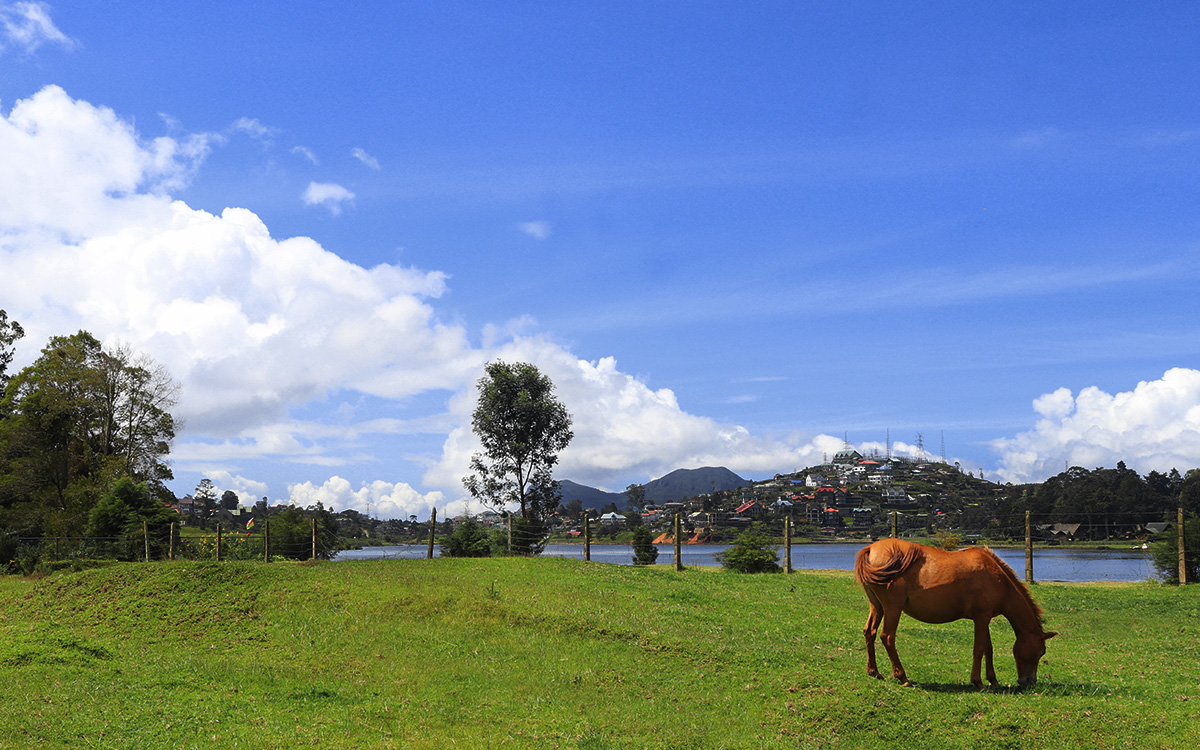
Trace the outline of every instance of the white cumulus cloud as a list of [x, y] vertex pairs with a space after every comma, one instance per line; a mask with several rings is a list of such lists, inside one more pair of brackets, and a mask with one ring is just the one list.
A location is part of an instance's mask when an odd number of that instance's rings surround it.
[[[145, 139], [111, 110], [73, 99], [55, 86], [17, 102], [0, 123], [0, 301], [28, 333], [18, 354], [27, 364], [48, 337], [86, 328], [104, 341], [123, 341], [166, 365], [183, 386], [178, 412], [187, 424], [172, 453], [177, 474], [208, 478], [246, 498], [282, 496], [245, 468], [249, 463], [327, 467], [328, 481], [291, 483], [286, 493], [292, 502], [371, 511], [382, 517], [465, 507], [461, 479], [478, 444], [469, 424], [484, 363], [494, 359], [534, 362], [551, 378], [574, 417], [575, 440], [561, 458], [559, 476], [620, 490], [626, 478], [645, 481], [676, 468], [719, 464], [748, 475], [806, 466], [840, 447], [841, 441], [824, 435], [761, 436], [687, 412], [669, 389], [655, 389], [618, 369], [615, 360], [584, 361], [537, 331], [529, 321], [485, 325], [484, 344], [472, 344], [465, 327], [440, 320], [434, 304], [446, 290], [445, 274], [385, 264], [368, 269], [349, 262], [305, 237], [279, 238], [248, 208], [228, 208], [215, 215], [170, 198], [170, 185], [184, 183], [203, 159], [188, 137]], [[403, 458], [423, 470], [419, 489], [392, 476], [395, 456], [379, 454], [376, 438], [400, 436], [428, 445]], [[353, 399], [381, 399], [402, 413], [407, 400], [432, 394], [446, 400], [406, 419], [335, 409]], [[340, 186], [310, 187], [313, 204], [336, 206], [351, 196]], [[351, 484], [346, 467], [377, 477]], [[338, 400], [325, 412], [318, 407], [334, 393]]]
[[[781, 436], [757, 437], [742, 428], [685, 412], [670, 389], [652, 389], [636, 378], [618, 370], [613, 358], [588, 363], [543, 338], [523, 336], [491, 352], [495, 360], [532, 362], [554, 382], [557, 395], [573, 416], [574, 439], [561, 456], [556, 475], [610, 489], [624, 489], [624, 485], [608, 487], [614, 477], [633, 477], [638, 481], [648, 481], [675, 469], [723, 465], [738, 473], [754, 475], [796, 469], [821, 462], [823, 455], [841, 449], [841, 439], [797, 433]], [[477, 394], [473, 388], [461, 391], [450, 402], [450, 412], [458, 426], [448, 434], [440, 461], [429, 469], [425, 481], [427, 485], [449, 487], [457, 484], [472, 454], [481, 448], [469, 426]]]
[[1063, 471], [1065, 466], [1081, 466], [1085, 468], [1112, 467], [1119, 461], [1144, 474], [1152, 470], [1164, 472], [1176, 467], [1181, 471], [1197, 465], [1200, 454], [1200, 371], [1174, 367], [1157, 380], [1139, 382], [1132, 391], [1109, 394], [1095, 387], [1084, 388], [1076, 396], [1066, 387], [1034, 399], [1033, 406], [1040, 418], [1032, 430], [992, 442], [1000, 457], [1000, 473], [1003, 480], [1015, 482], [1039, 481]]
[[[399, 518], [406, 519], [413, 515], [422, 520], [428, 519], [432, 508], [447, 509], [443, 493], [435, 491], [423, 494], [405, 483], [393, 483], [380, 480], [363, 483], [356, 487], [347, 480], [335, 475], [320, 486], [310, 482], [289, 485], [289, 503], [304, 508], [321, 503], [325, 508], [351, 509], [380, 518]], [[459, 501], [450, 508], [448, 515], [456, 515], [464, 511], [465, 503]]]
[[216, 470], [206, 473], [206, 477], [212, 481], [219, 499], [227, 491], [233, 491], [238, 497], [241, 506], [251, 507], [262, 498], [267, 496], [268, 487], [265, 483], [239, 476], [233, 475], [224, 470]]

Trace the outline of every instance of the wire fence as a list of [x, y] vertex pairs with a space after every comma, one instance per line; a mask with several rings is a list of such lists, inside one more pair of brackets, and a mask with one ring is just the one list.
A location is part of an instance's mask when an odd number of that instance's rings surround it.
[[183, 530], [175, 523], [159, 528], [151, 528], [147, 523], [140, 529], [130, 529], [117, 536], [66, 536], [10, 537], [0, 542], [0, 566], [6, 564], [16, 572], [28, 574], [37, 570], [48, 572], [61, 569], [89, 567], [102, 561], [224, 560], [258, 560], [269, 562], [275, 559], [310, 560], [331, 558], [337, 547], [337, 537], [314, 520], [299, 527], [294, 525], [272, 529], [269, 521], [263, 523], [261, 532], [228, 532], [220, 528], [210, 533], [195, 533], [192, 529]]
[[[85, 567], [103, 561], [222, 560], [331, 559], [339, 547], [337, 536], [311, 518], [301, 525], [281, 525], [272, 530], [269, 520], [263, 522], [261, 531], [196, 533], [191, 528], [182, 533], [177, 523], [158, 529], [147, 525], [112, 537], [0, 537], [0, 565], [21, 573]], [[1178, 545], [1178, 579], [1182, 584], [1196, 579], [1194, 569], [1190, 574], [1186, 563], [1195, 553], [1185, 551], [1200, 541], [1186, 539], [1184, 510], [1181, 506], [1169, 520], [1147, 521], [1147, 514], [1101, 514], [1069, 523], [1039, 523], [1034, 511], [1022, 511], [1003, 521], [993, 518], [977, 528], [955, 524], [948, 515], [892, 510], [882, 519], [876, 517], [834, 530], [844, 534], [841, 539], [940, 535], [946, 546], [1005, 538], [1025, 542], [1025, 580], [1033, 582], [1033, 545], [1069, 544], [1073, 542], [1114, 542], [1149, 550], [1149, 541]], [[481, 529], [472, 556], [540, 554], [550, 531], [546, 525], [510, 515], [502, 528]], [[720, 520], [688, 518], [686, 512], [673, 514], [667, 531], [657, 539], [674, 545], [673, 567], [683, 569], [680, 545], [710, 540]], [[804, 531], [813, 532], [813, 525], [789, 514], [757, 521], [784, 540], [784, 568], [790, 570], [792, 542], [804, 539]], [[435, 509], [428, 525], [425, 557], [433, 558], [438, 547], [443, 554], [459, 526], [443, 520], [440, 537]], [[578, 539], [583, 544], [585, 560], [590, 560], [590, 546], [604, 527], [584, 516]], [[747, 527], [746, 523], [724, 524], [734, 530]]]

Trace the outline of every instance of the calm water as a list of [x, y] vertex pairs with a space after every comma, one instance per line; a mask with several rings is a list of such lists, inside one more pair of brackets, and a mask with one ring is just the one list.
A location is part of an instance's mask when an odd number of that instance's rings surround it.
[[[1148, 553], [1142, 550], [1104, 551], [1050, 549], [1034, 551], [1034, 580], [1046, 582], [1088, 582], [1095, 581], [1134, 582], [1155, 579], [1156, 575]], [[797, 569], [852, 569], [855, 555], [863, 543], [794, 545], [792, 549], [792, 566]], [[339, 553], [336, 560], [394, 559], [417, 559], [426, 556], [427, 544], [414, 544], [349, 550]], [[684, 566], [717, 566], [716, 554], [728, 545], [687, 545], [682, 548], [681, 559]], [[591, 545], [591, 561], [627, 565], [632, 564], [632, 549], [625, 545]], [[544, 556], [583, 559], [583, 547], [579, 544], [546, 545]], [[994, 549], [996, 553], [1015, 570], [1020, 578], [1024, 578], [1025, 562], [1023, 549]], [[658, 564], [673, 564], [673, 545], [659, 545]], [[782, 563], [782, 546], [778, 557]]]

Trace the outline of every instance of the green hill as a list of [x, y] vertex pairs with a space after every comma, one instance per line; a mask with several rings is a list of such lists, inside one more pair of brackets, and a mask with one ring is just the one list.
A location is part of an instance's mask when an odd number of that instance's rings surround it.
[[[1200, 742], [1195, 703], [1199, 664], [1200, 589], [1149, 585], [1035, 587], [1051, 628], [1058, 630], [1035, 691], [969, 689], [971, 624], [923, 625], [904, 618], [897, 643], [916, 689], [866, 677], [862, 639], [867, 602], [847, 573], [744, 576], [713, 569], [644, 569], [560, 559], [508, 558], [318, 563], [177, 563], [123, 564], [36, 580], [0, 576], [0, 747], [99, 748], [561, 748], [575, 750], [658, 748], [726, 749], [820, 747], [893, 748], [917, 743], [924, 748], [1196, 747]], [[997, 671], [1005, 686], [1015, 682], [1009, 627], [1001, 620], [993, 623]]]

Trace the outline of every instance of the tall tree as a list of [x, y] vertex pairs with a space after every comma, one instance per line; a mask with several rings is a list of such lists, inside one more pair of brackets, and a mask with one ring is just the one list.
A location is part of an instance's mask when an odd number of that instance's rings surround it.
[[73, 336], [52, 338], [38, 359], [9, 381], [0, 411], [9, 416], [0, 425], [0, 443], [3, 447], [8, 479], [22, 490], [27, 498], [35, 498], [55, 512], [69, 512], [75, 521], [82, 521], [92, 502], [80, 513], [70, 507], [84, 500], [92, 480], [102, 478], [104, 453], [100, 436], [103, 431], [101, 378], [99, 374], [100, 343], [89, 334], [81, 332]]
[[180, 387], [166, 368], [146, 355], [133, 352], [127, 345], [121, 344], [104, 353], [102, 364], [105, 377], [107, 426], [107, 452], [122, 457], [126, 474], [157, 482], [172, 478], [170, 470], [161, 459], [168, 451], [180, 422], [168, 411], [177, 404]]
[[573, 437], [570, 414], [554, 394], [554, 384], [532, 364], [496, 362], [487, 364], [485, 376], [478, 381], [479, 398], [472, 420], [473, 429], [483, 445], [483, 452], [474, 454], [470, 465], [472, 472], [462, 482], [471, 495], [486, 504], [498, 508], [513, 504], [519, 505], [523, 521], [539, 522], [557, 507], [561, 498], [560, 488], [551, 473], [560, 453]]

